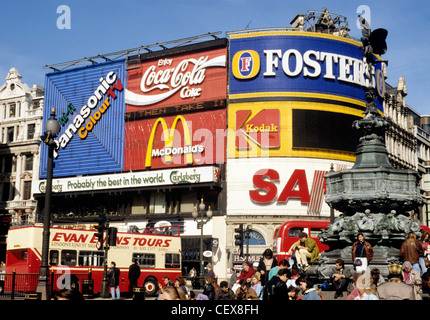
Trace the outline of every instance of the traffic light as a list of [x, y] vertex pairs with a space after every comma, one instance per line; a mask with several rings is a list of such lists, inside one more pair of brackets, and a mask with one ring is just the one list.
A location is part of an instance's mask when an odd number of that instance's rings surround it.
[[103, 250], [104, 232], [105, 229], [106, 231], [106, 222], [107, 220], [105, 215], [104, 214], [100, 214], [98, 218], [97, 217], [96, 222], [98, 222], [98, 225], [94, 227], [98, 232], [96, 233], [95, 234], [98, 240], [97, 245], [97, 249], [99, 250]]
[[110, 247], [111, 246], [116, 246], [117, 242], [117, 228], [113, 227], [109, 227], [108, 229], [107, 236], [107, 241]]
[[240, 224], [239, 227], [234, 229], [235, 233], [235, 237], [234, 235], [235, 241], [235, 246], [239, 246], [239, 256], [242, 257], [243, 255], [243, 247], [244, 237], [243, 230], [244, 232], [243, 225], [244, 224]]

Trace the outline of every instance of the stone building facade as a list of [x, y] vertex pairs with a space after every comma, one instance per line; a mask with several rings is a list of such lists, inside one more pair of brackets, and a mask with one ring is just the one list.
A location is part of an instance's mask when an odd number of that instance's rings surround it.
[[11, 218], [13, 224], [29, 223], [34, 222], [37, 203], [34, 199], [31, 189], [32, 179], [38, 179], [40, 137], [42, 126], [42, 115], [44, 96], [44, 89], [36, 84], [31, 87], [21, 81], [22, 77], [16, 68], [11, 68], [6, 77], [6, 82], [0, 86], [0, 214]]

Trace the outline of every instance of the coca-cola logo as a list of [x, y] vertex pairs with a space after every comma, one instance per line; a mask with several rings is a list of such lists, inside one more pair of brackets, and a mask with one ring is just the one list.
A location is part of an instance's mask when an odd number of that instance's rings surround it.
[[203, 83], [206, 77], [206, 69], [214, 67], [226, 67], [226, 55], [222, 55], [211, 59], [207, 56], [202, 56], [196, 59], [192, 58], [183, 59], [173, 68], [173, 59], [160, 59], [157, 64], [153, 64], [146, 69], [143, 74], [140, 85], [140, 89], [143, 94], [138, 94], [128, 90], [125, 91], [125, 102], [130, 105], [141, 106], [149, 105], [160, 102], [178, 93], [182, 99], [186, 99], [199, 97], [202, 93], [203, 89], [199, 86]]

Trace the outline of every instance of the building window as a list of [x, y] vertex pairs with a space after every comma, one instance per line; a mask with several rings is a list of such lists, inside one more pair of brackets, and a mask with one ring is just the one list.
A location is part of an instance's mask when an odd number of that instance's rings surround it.
[[151, 192], [150, 194], [149, 213], [154, 214], [162, 214], [166, 213], [166, 205], [165, 194], [162, 192]]
[[10, 118], [15, 117], [16, 111], [16, 106], [15, 104], [11, 104], [9, 110], [9, 116]]
[[14, 127], [8, 127], [7, 130], [7, 143], [10, 143], [14, 141]]
[[27, 127], [27, 138], [28, 140], [32, 140], [34, 138], [35, 130], [35, 124], [29, 124]]
[[31, 181], [24, 181], [23, 190], [23, 200], [29, 200], [31, 197]]
[[40, 106], [40, 101], [33, 101], [33, 109], [38, 109]]
[[31, 155], [27, 155], [25, 162], [25, 171], [32, 171], [33, 169], [33, 155], [29, 154]]

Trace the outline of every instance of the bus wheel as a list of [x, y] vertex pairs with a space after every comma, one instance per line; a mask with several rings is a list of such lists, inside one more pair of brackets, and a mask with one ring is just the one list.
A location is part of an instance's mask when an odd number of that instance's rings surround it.
[[158, 282], [155, 278], [151, 278], [151, 276], [149, 279], [148, 277], [144, 283], [144, 285], [145, 291], [148, 296], [155, 296], [158, 290]]

